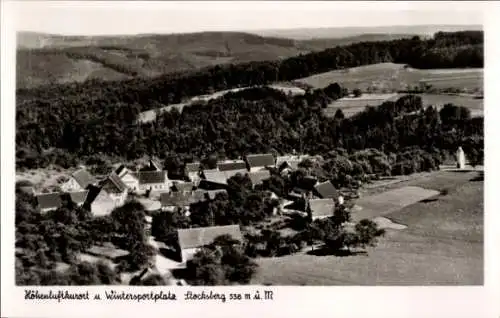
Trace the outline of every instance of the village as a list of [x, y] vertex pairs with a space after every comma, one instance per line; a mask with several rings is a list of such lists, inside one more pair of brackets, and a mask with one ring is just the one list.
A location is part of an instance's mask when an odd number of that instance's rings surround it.
[[[121, 164], [106, 176], [100, 179], [92, 175], [85, 167], [81, 167], [68, 176], [68, 180], [58, 185], [60, 191], [44, 193], [35, 193], [34, 187], [24, 186], [21, 190], [35, 195], [39, 210], [43, 213], [61, 208], [65, 196], [75, 204], [89, 211], [96, 217], [109, 215], [114, 210], [133, 200], [140, 202], [144, 207], [147, 214], [144, 221], [150, 238], [148, 243], [155, 248], [154, 273], [170, 277], [169, 271], [184, 268], [186, 264], [200, 248], [209, 244], [217, 237], [228, 235], [240, 241], [243, 235], [239, 225], [200, 227], [177, 230], [179, 257], [166, 257], [159, 251], [167, 248], [164, 243], [156, 240], [150, 233], [153, 213], [171, 213], [179, 209], [188, 217], [190, 205], [207, 200], [213, 200], [220, 194], [227, 194], [228, 180], [237, 175], [248, 176], [254, 188], [260, 185], [271, 177], [270, 169], [277, 169], [281, 175], [285, 176], [298, 169], [301, 162], [316, 159], [307, 155], [298, 155], [276, 156], [269, 154], [249, 154], [243, 159], [218, 161], [216, 169], [203, 169], [200, 162], [187, 163], [184, 168], [184, 176], [183, 180], [169, 179], [168, 173], [156, 158], [150, 158], [145, 165], [137, 166], [135, 170], [128, 168]], [[282, 198], [269, 191], [269, 198], [276, 202], [272, 215], [294, 214], [311, 215], [313, 220], [332, 216], [336, 205], [344, 205], [344, 198], [330, 181], [321, 182], [312, 174], [303, 178], [299, 185]], [[81, 261], [94, 262], [106, 260], [112, 266], [129, 253], [117, 248], [108, 242], [101, 245], [95, 245], [78, 256]], [[122, 279], [122, 283], [128, 283], [133, 278], [131, 274], [123, 274], [128, 276]], [[144, 272], [138, 273], [141, 278], [151, 270], [146, 268]], [[187, 284], [183, 280], [178, 284]]]

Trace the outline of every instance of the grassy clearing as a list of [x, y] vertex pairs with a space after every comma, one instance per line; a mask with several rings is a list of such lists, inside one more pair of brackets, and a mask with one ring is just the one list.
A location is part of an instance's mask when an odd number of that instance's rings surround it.
[[403, 64], [387, 63], [375, 64], [357, 67], [344, 70], [339, 70], [322, 73], [296, 80], [296, 82], [309, 85], [315, 88], [323, 88], [332, 83], [336, 82], [350, 90], [358, 88], [364, 91], [385, 91], [389, 92], [401, 90], [427, 83], [438, 88], [448, 88], [476, 90], [482, 90], [483, 84], [483, 69], [443, 69], [425, 70], [415, 69], [407, 67]]
[[439, 194], [439, 191], [431, 190], [413, 186], [400, 187], [402, 188], [392, 190], [382, 193], [358, 199], [355, 204], [362, 208], [358, 211], [352, 213], [352, 217], [355, 222], [365, 218], [371, 219], [378, 216], [384, 216], [407, 206], [435, 196]]
[[[260, 270], [255, 280], [255, 284], [292, 285], [452, 285], [481, 285], [483, 281], [483, 181], [469, 181], [478, 173], [436, 172], [401, 183], [431, 189], [448, 189], [449, 193], [444, 196], [438, 196], [436, 201], [419, 202], [387, 215], [391, 221], [409, 226], [403, 230], [387, 230], [386, 236], [382, 238], [376, 248], [370, 248], [367, 255], [342, 257], [330, 256], [316, 256], [300, 254], [278, 258], [263, 258], [258, 260]], [[387, 187], [401, 187], [401, 184], [394, 184]]]
[[61, 181], [69, 179], [69, 175], [73, 173], [62, 169], [34, 169], [20, 172], [16, 172], [16, 182], [23, 180], [31, 182], [34, 186], [35, 191], [40, 191], [46, 189], [50, 191], [53, 190], [62, 183]]
[[[343, 98], [333, 102], [328, 105], [324, 112], [325, 116], [333, 117], [338, 109], [342, 109], [345, 116], [349, 117], [364, 110], [366, 106], [378, 106], [387, 101], [395, 101], [404, 94], [364, 94], [358, 98]], [[471, 95], [430, 94], [418, 94], [422, 99], [424, 107], [431, 105], [441, 109], [446, 104], [451, 103], [458, 106], [463, 106], [469, 108], [472, 116], [483, 116], [484, 100], [482, 99], [475, 98]]]

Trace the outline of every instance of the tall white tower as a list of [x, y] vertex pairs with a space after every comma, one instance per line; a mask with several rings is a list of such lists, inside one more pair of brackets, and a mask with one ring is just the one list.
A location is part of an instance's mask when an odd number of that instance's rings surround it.
[[463, 150], [462, 147], [459, 147], [456, 154], [457, 166], [458, 169], [464, 169], [465, 167], [465, 155]]

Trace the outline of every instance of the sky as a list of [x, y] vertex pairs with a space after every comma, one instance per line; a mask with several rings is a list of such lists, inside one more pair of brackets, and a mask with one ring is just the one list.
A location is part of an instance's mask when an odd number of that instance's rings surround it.
[[177, 2], [171, 1], [133, 1], [129, 2], [109, 1], [19, 1], [12, 4], [15, 11], [14, 23], [17, 31], [30, 31], [70, 35], [100, 35], [158, 33], [177, 33], [207, 31], [243, 31], [279, 29], [331, 27], [358, 27], [404, 25], [449, 24], [462, 25], [483, 24], [482, 13], [482, 4], [477, 2], [410, 2], [361, 2], [357, 1], [349, 2], [332, 1], [328, 2], [302, 1], [224, 1], [216, 2], [202, 1], [198, 2], [192, 1]]

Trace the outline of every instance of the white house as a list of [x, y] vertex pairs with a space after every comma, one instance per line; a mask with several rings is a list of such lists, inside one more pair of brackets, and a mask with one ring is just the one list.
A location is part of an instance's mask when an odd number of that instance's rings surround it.
[[87, 189], [88, 186], [97, 183], [97, 179], [93, 176], [85, 169], [79, 169], [73, 173], [68, 181], [61, 185], [62, 191], [67, 192], [81, 191]]
[[102, 182], [102, 188], [116, 204], [117, 206], [124, 205], [128, 193], [126, 184], [122, 182], [122, 181], [114, 171]]
[[133, 191], [137, 191], [139, 188], [139, 180], [136, 173], [133, 172], [128, 169], [123, 165], [122, 165], [116, 169], [115, 173], [127, 187], [129, 190]]
[[169, 180], [167, 171], [139, 171], [138, 174], [138, 187], [140, 192], [150, 191], [169, 192], [172, 185], [171, 179]]

